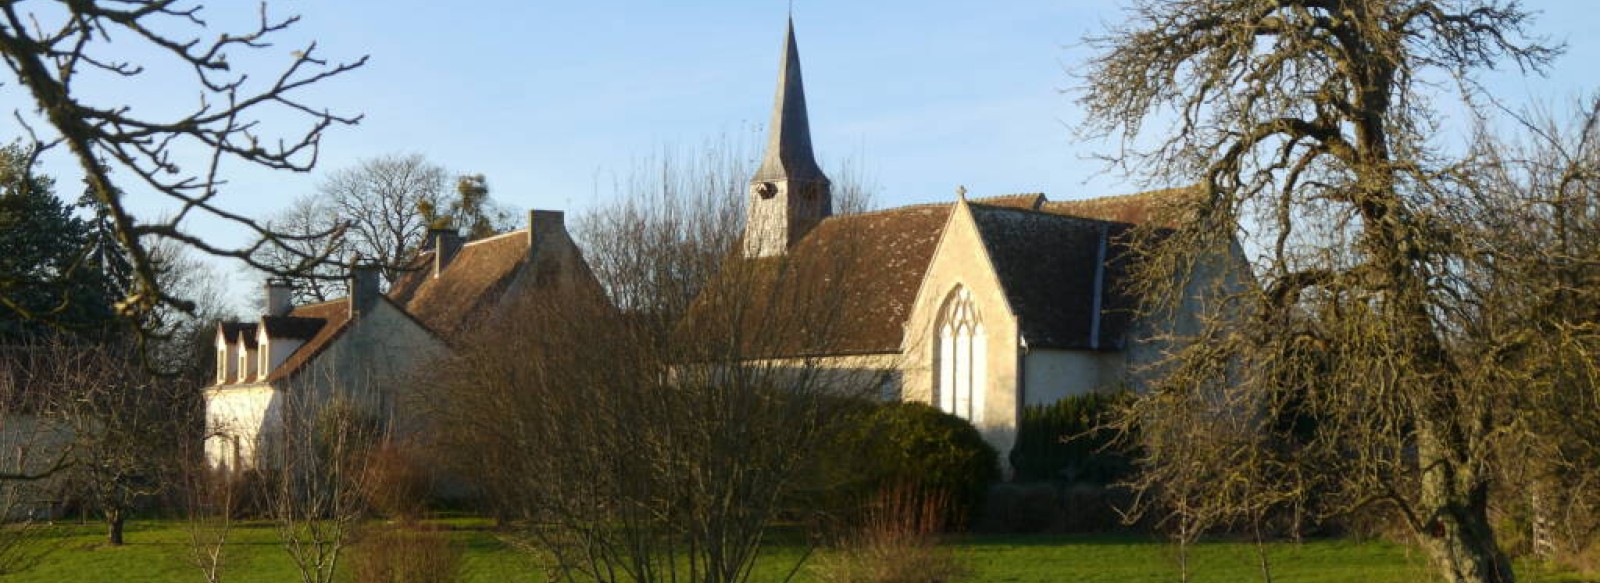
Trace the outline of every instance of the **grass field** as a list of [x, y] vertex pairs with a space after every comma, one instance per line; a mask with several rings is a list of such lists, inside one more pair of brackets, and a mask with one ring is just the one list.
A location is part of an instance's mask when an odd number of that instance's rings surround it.
[[[1178, 580], [1176, 547], [1159, 541], [1129, 537], [972, 536], [952, 543], [971, 571], [970, 582], [1168, 582]], [[126, 546], [104, 546], [101, 531], [93, 525], [62, 527], [52, 542], [55, 549], [33, 568], [0, 580], [26, 582], [77, 581], [119, 583], [203, 581], [199, 571], [188, 562], [188, 536], [180, 522], [131, 522]], [[1320, 582], [1409, 583], [1435, 580], [1421, 556], [1401, 546], [1378, 542], [1332, 541], [1269, 544], [1268, 551], [1274, 582]], [[299, 577], [268, 526], [247, 523], [233, 532], [225, 581], [243, 583], [296, 581]], [[479, 524], [456, 522], [450, 536], [466, 547], [466, 582], [543, 581], [532, 564]], [[1263, 581], [1255, 546], [1242, 543], [1215, 542], [1196, 546], [1189, 557], [1194, 582]], [[756, 582], [779, 582], [800, 555], [800, 549], [780, 546], [768, 553], [755, 572]], [[1518, 565], [1521, 581], [1551, 582], [1584, 581], [1575, 575], [1549, 572], [1531, 565]], [[797, 581], [812, 582], [816, 578], [803, 567]]]

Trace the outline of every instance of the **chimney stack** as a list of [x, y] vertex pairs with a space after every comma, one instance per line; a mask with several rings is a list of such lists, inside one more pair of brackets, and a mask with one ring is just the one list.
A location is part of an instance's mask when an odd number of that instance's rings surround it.
[[292, 308], [292, 284], [285, 278], [274, 277], [266, 279], [265, 288], [266, 293], [265, 314], [273, 316], [286, 316]]
[[464, 244], [464, 240], [459, 231], [453, 227], [435, 227], [428, 230], [428, 239], [435, 253], [433, 263], [433, 277], [437, 278], [445, 270]]
[[530, 253], [534, 253], [540, 246], [540, 242], [546, 239], [550, 234], [565, 231], [564, 222], [564, 215], [563, 211], [543, 210], [530, 210], [528, 223], [529, 227], [529, 247]]
[[381, 296], [380, 287], [381, 272], [379, 266], [358, 257], [352, 261], [349, 280], [351, 317], [355, 318], [370, 312]]

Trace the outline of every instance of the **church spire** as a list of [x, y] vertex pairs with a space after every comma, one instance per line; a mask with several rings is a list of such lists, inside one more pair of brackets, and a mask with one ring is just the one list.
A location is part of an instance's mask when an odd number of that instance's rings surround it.
[[812, 181], [827, 180], [815, 160], [810, 135], [807, 109], [799, 57], [792, 18], [790, 17], [779, 72], [778, 81], [765, 156], [755, 177], [755, 181], [795, 180]]
[[832, 212], [830, 182], [816, 162], [813, 151], [798, 51], [791, 17], [788, 24], [766, 150], [761, 164], [750, 183], [745, 236], [743, 246], [746, 257], [768, 257], [783, 254]]

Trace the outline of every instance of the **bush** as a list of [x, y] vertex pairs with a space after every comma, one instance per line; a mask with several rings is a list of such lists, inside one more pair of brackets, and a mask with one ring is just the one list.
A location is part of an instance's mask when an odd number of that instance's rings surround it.
[[1131, 473], [1133, 455], [1120, 445], [1115, 431], [1103, 426], [1111, 413], [1127, 399], [1128, 392], [1113, 393], [1092, 393], [1063, 399], [1052, 404], [1030, 406], [1024, 409], [1016, 443], [1009, 457], [1018, 481], [1050, 481], [1107, 485], [1121, 481]]
[[942, 492], [924, 490], [901, 483], [881, 491], [866, 511], [859, 529], [842, 541], [837, 551], [820, 557], [815, 568], [819, 580], [825, 583], [942, 583], [954, 580], [966, 573], [950, 547], [940, 546], [939, 533], [949, 512], [950, 497]]
[[845, 476], [835, 487], [834, 497], [856, 507], [891, 488], [905, 487], [927, 492], [938, 492], [949, 498], [946, 526], [964, 526], [972, 521], [990, 483], [998, 479], [998, 455], [977, 430], [965, 420], [921, 403], [895, 403], [876, 406], [863, 412], [852, 429], [841, 436], [842, 442], [828, 453], [826, 463], [833, 475]]
[[362, 485], [365, 498], [370, 507], [383, 516], [408, 524], [413, 523], [420, 519], [425, 511], [431, 480], [426, 467], [420, 462], [417, 449], [394, 441], [387, 441], [371, 450], [365, 467], [366, 475]]
[[382, 530], [362, 538], [352, 549], [351, 574], [355, 583], [450, 583], [460, 579], [464, 550], [460, 545], [454, 544], [441, 532]]

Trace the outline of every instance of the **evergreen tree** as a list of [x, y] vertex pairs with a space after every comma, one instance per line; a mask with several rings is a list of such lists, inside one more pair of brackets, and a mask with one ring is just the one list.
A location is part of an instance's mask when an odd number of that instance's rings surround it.
[[0, 148], [0, 343], [44, 332], [51, 326], [79, 332], [103, 327], [114, 319], [114, 313], [108, 301], [104, 276], [87, 253], [93, 242], [90, 223], [73, 215], [72, 209], [56, 196], [54, 179], [29, 172], [29, 156], [16, 145]]
[[118, 245], [111, 210], [105, 203], [94, 196], [92, 190], [86, 189], [77, 202], [77, 206], [92, 211], [93, 217], [85, 222], [88, 238], [84, 259], [86, 266], [99, 273], [104, 289], [106, 298], [121, 298], [133, 292], [135, 275], [133, 267], [125, 251]]

